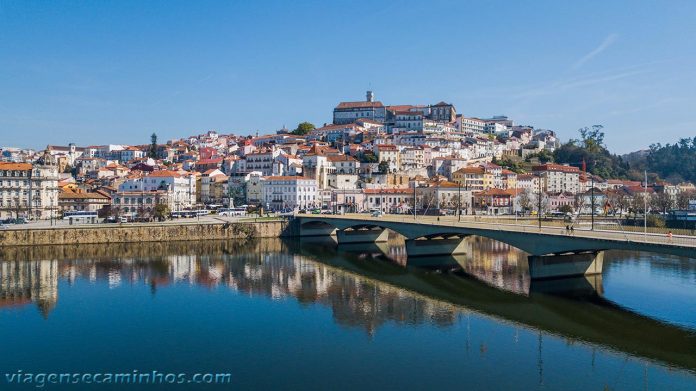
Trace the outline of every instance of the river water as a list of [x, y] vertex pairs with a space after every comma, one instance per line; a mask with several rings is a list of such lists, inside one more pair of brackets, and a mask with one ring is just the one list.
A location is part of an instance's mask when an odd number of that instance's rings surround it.
[[[467, 238], [467, 255], [407, 259], [403, 241], [393, 237], [389, 243], [341, 246], [328, 239], [293, 241], [267, 239], [248, 242], [171, 243], [13, 248], [0, 251], [0, 389], [37, 389], [36, 378], [21, 385], [8, 381], [13, 375], [64, 374], [162, 373], [187, 374], [182, 385], [160, 384], [45, 384], [43, 389], [365, 389], [696, 390], [696, 260], [636, 252], [607, 252], [603, 276], [538, 282], [530, 281], [525, 254], [503, 243], [481, 238]], [[191, 384], [190, 374], [230, 373], [227, 384]]]

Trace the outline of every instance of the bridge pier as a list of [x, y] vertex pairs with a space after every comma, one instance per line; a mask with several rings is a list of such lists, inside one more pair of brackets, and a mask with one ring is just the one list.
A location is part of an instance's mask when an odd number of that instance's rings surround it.
[[596, 252], [589, 252], [572, 254], [546, 255], [539, 256], [535, 255], [528, 256], [529, 267], [529, 271], [531, 279], [541, 279], [602, 274], [604, 251], [598, 251]]
[[465, 253], [466, 246], [464, 242], [465, 236], [447, 237], [438, 236], [436, 237], [413, 239], [406, 240], [406, 251], [408, 257], [437, 256], [463, 254]]
[[362, 243], [367, 243], [388, 242], [388, 230], [378, 227], [363, 227], [365, 228], [353, 229], [351, 228], [337, 231], [337, 236], [339, 245], [343, 244]]

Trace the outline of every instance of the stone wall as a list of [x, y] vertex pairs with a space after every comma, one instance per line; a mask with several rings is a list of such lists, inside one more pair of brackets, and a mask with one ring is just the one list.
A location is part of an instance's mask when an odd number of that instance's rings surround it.
[[191, 241], [279, 237], [292, 235], [291, 223], [284, 221], [262, 221], [258, 222], [191, 224], [141, 224], [107, 225], [34, 229], [8, 229], [0, 230], [0, 247], [10, 246], [95, 244], [150, 242]]

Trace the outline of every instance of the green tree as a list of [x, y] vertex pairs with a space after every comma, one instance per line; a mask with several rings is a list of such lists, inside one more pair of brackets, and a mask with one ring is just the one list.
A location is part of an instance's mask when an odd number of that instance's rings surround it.
[[554, 155], [550, 152], [548, 150], [544, 149], [539, 152], [531, 154], [526, 157], [525, 161], [529, 162], [533, 159], [535, 158], [539, 160], [539, 162], [543, 164], [549, 162], [553, 162], [554, 160]]
[[696, 181], [696, 137], [691, 138], [682, 138], [677, 143], [662, 145], [658, 143], [650, 146], [650, 150], [646, 159], [646, 165], [648, 170], [656, 173], [662, 178], [674, 183], [682, 181]]
[[590, 128], [585, 127], [578, 130], [582, 139], [573, 139], [563, 145], [554, 151], [554, 160], [558, 163], [566, 163], [578, 167], [580, 167], [584, 161], [588, 172], [604, 178], [626, 178], [630, 167], [621, 157], [610, 153], [604, 144], [603, 125], [594, 125]]
[[163, 203], [159, 203], [155, 206], [154, 211], [154, 215], [159, 221], [163, 221], [164, 220], [169, 216], [170, 212], [169, 206]]
[[315, 129], [315, 125], [309, 122], [303, 122], [299, 124], [298, 124], [297, 128], [291, 132], [291, 134], [298, 135], [305, 135]]
[[558, 211], [563, 213], [566, 214], [572, 214], [573, 212], [573, 208], [571, 205], [565, 204], [558, 209]]
[[157, 158], [157, 137], [156, 133], [152, 133], [151, 138], [151, 144], [148, 151], [148, 157], [155, 159]]
[[375, 163], [377, 162], [377, 158], [372, 152], [368, 152], [366, 153], [361, 153], [359, 156], [359, 161], [362, 163]]
[[381, 174], [387, 174], [389, 171], [389, 164], [387, 161], [383, 161], [379, 163], [378, 168], [378, 172]]

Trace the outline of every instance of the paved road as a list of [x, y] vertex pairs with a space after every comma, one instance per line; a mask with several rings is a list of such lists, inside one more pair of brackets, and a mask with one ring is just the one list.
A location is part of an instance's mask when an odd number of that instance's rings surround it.
[[515, 223], [512, 219], [504, 222], [496, 222], [487, 217], [485, 222], [474, 216], [462, 216], [461, 221], [455, 216], [415, 216], [415, 220], [412, 215], [384, 215], [380, 217], [373, 217], [368, 214], [347, 214], [343, 215], [297, 215], [305, 217], [344, 218], [359, 219], [365, 221], [387, 221], [436, 225], [485, 229], [493, 229], [514, 232], [530, 232], [561, 236], [571, 236], [587, 238], [666, 245], [671, 245], [696, 248], [696, 236], [674, 235], [670, 238], [664, 234], [625, 232], [618, 230], [592, 229], [588, 226], [576, 227], [573, 232], [566, 231], [565, 227], [543, 226], [541, 228], [527, 220]]

